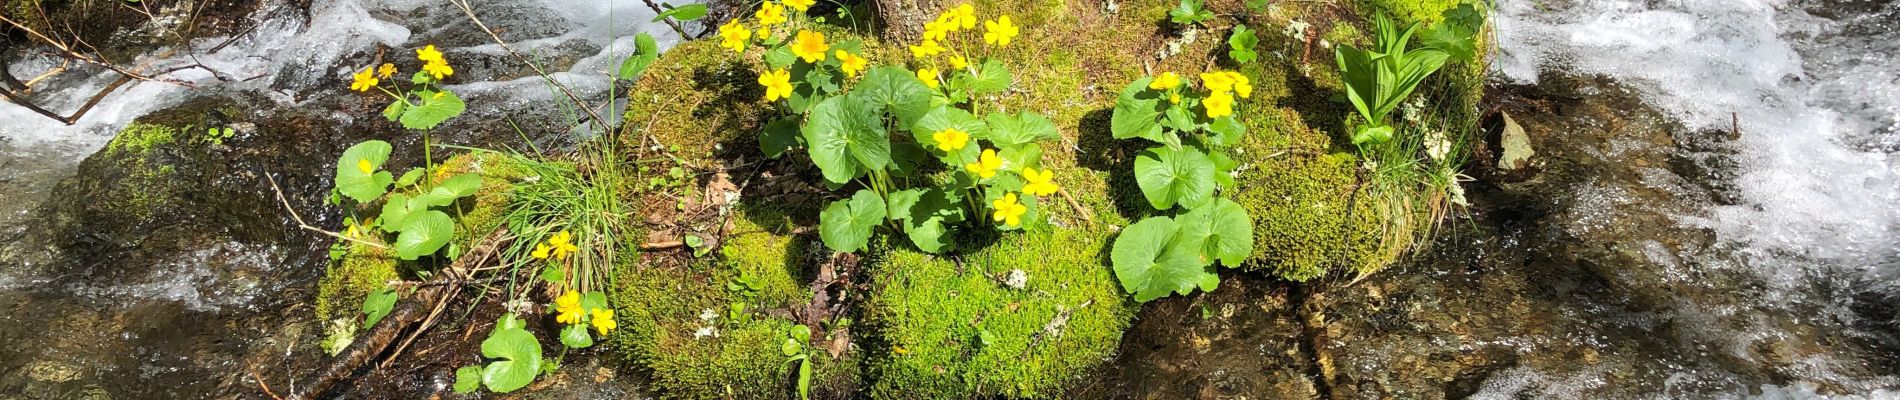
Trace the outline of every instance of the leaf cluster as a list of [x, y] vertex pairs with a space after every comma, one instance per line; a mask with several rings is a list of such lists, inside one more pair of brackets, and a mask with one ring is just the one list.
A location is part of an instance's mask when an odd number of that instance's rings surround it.
[[1347, 98], [1365, 122], [1353, 132], [1352, 140], [1355, 145], [1375, 144], [1390, 141], [1396, 130], [1386, 123], [1388, 115], [1413, 93], [1420, 83], [1444, 66], [1447, 61], [1454, 58], [1468, 62], [1475, 59], [1476, 36], [1484, 23], [1484, 14], [1470, 3], [1444, 11], [1444, 19], [1420, 36], [1423, 47], [1408, 48], [1421, 28], [1415, 23], [1403, 28], [1382, 13], [1375, 18], [1376, 43], [1373, 49], [1361, 49], [1348, 45], [1336, 46], [1336, 60], [1347, 90]]
[[1170, 21], [1176, 24], [1181, 25], [1197, 24], [1205, 26], [1207, 22], [1215, 17], [1213, 12], [1205, 8], [1203, 0], [1180, 0], [1176, 7], [1169, 10]]
[[[371, 140], [349, 147], [337, 161], [333, 202], [339, 204], [344, 197], [364, 207], [380, 201], [382, 205], [376, 217], [364, 219], [366, 227], [395, 236], [392, 246], [401, 260], [415, 260], [423, 256], [435, 254], [447, 245], [455, 228], [454, 218], [440, 209], [454, 204], [457, 200], [474, 194], [482, 185], [482, 177], [473, 173], [464, 173], [431, 185], [421, 181], [426, 172], [423, 168], [410, 169], [399, 178], [381, 169], [393, 150], [391, 144], [378, 140]], [[450, 250], [451, 256], [458, 251]], [[356, 225], [353, 217], [350, 224]]]

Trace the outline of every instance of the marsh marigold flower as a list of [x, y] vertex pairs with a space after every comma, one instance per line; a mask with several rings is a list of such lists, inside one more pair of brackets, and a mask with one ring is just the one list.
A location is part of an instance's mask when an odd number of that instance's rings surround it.
[[765, 100], [769, 102], [784, 98], [788, 98], [792, 92], [793, 88], [789, 82], [790, 76], [789, 71], [784, 69], [780, 69], [775, 71], [770, 71], [759, 76], [758, 83], [766, 88], [766, 95]]
[[822, 61], [826, 58], [826, 53], [830, 48], [825, 42], [825, 38], [822, 33], [802, 30], [797, 33], [796, 40], [791, 47], [793, 53], [807, 63], [816, 63]]
[[752, 35], [752, 31], [739, 24], [737, 20], [733, 20], [720, 27], [719, 34], [722, 39], [720, 46], [738, 52], [743, 53], [750, 41]]
[[359, 159], [357, 163], [357, 167], [362, 173], [366, 174], [370, 174], [374, 172], [374, 166], [369, 160], [365, 159]]
[[427, 73], [437, 80], [443, 79], [454, 74], [454, 70], [446, 62], [438, 59], [437, 61], [431, 61], [423, 66], [423, 71]]
[[1018, 196], [1014, 193], [1008, 193], [1004, 197], [992, 202], [992, 207], [994, 211], [992, 218], [994, 222], [1002, 222], [1009, 226], [1021, 226], [1021, 217], [1027, 212], [1027, 208], [1019, 202]]
[[1219, 91], [1211, 94], [1206, 98], [1201, 103], [1205, 110], [1207, 118], [1218, 118], [1232, 115], [1233, 111], [1234, 99], [1231, 93], [1224, 91]]
[[978, 161], [974, 163], [966, 164], [966, 170], [975, 174], [984, 179], [994, 178], [1003, 166], [1003, 162], [994, 149], [984, 149], [980, 155]]
[[928, 87], [933, 90], [938, 89], [940, 85], [939, 72], [933, 68], [920, 68], [917, 72], [917, 77]]
[[946, 49], [937, 40], [926, 39], [918, 45], [908, 46], [914, 58], [922, 59], [943, 53]]
[[792, 8], [800, 12], [807, 12], [811, 6], [815, 4], [816, 0], [783, 0], [783, 4]]
[[548, 259], [551, 255], [552, 247], [545, 243], [538, 243], [531, 255], [537, 259]]
[[391, 77], [397, 72], [397, 68], [393, 64], [385, 63], [378, 68], [377, 73], [380, 78], [386, 79]]
[[1014, 25], [1009, 16], [1004, 15], [995, 20], [985, 22], [986, 33], [984, 35], [984, 41], [989, 44], [1001, 47], [1009, 45], [1012, 39], [1020, 33], [1018, 27]]
[[1229, 92], [1233, 90], [1235, 82], [1232, 75], [1226, 72], [1209, 72], [1200, 74], [1203, 86], [1211, 92], [1218, 93]]
[[590, 310], [591, 318], [591, 323], [600, 335], [607, 335], [613, 330], [617, 328], [617, 323], [614, 318], [614, 312], [610, 309], [597, 309]]
[[1033, 168], [1024, 168], [1023, 176], [1027, 182], [1023, 189], [1024, 193], [1035, 196], [1048, 196], [1055, 193], [1059, 190], [1059, 186], [1053, 182], [1053, 170], [1043, 170], [1039, 171]]
[[968, 133], [956, 128], [949, 128], [933, 133], [932, 138], [936, 143], [936, 147], [940, 150], [946, 152], [953, 152], [966, 147], [970, 137]]
[[843, 50], [836, 50], [834, 55], [841, 61], [841, 70], [849, 77], [854, 77], [868, 67], [868, 60], [862, 57], [851, 54]]
[[960, 55], [954, 55], [949, 58], [952, 67], [956, 70], [963, 70], [967, 68], [968, 64], [967, 60], [964, 56]]
[[547, 242], [552, 249], [552, 256], [557, 259], [565, 259], [570, 254], [579, 250], [571, 241], [571, 234], [567, 231], [563, 230], [554, 234]]
[[952, 26], [951, 30], [962, 29], [973, 29], [977, 20], [975, 16], [974, 7], [970, 4], [966, 2], [946, 12], [946, 22], [950, 22]]
[[421, 49], [417, 49], [417, 58], [422, 61], [427, 62], [444, 61], [442, 53], [437, 50], [435, 46], [431, 44]]
[[1180, 85], [1181, 81], [1178, 75], [1172, 72], [1164, 72], [1153, 79], [1149, 84], [1149, 88], [1155, 90], [1170, 90]]
[[940, 41], [947, 40], [948, 35], [954, 25], [953, 23], [940, 16], [937, 20], [926, 22], [924, 26], [923, 39]]
[[755, 17], [763, 25], [776, 25], [784, 23], [788, 20], [784, 10], [784, 6], [769, 1], [762, 4], [759, 10], [755, 12]]
[[362, 92], [366, 92], [371, 89], [376, 87], [380, 82], [375, 76], [375, 68], [366, 68], [366, 69], [353, 75], [352, 77], [351, 90]]
[[583, 317], [583, 311], [580, 305], [580, 292], [573, 290], [569, 290], [564, 294], [556, 298], [555, 307], [555, 311], [557, 314], [557, 322], [564, 324], [579, 324]]
[[1250, 82], [1250, 79], [1240, 73], [1239, 72], [1227, 72], [1229, 79], [1233, 80], [1233, 89], [1238, 96], [1243, 99], [1250, 98], [1253, 87]]

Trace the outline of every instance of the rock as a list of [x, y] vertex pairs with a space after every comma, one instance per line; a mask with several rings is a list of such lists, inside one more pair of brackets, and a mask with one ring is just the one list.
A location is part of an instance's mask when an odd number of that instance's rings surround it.
[[1500, 139], [1502, 150], [1498, 164], [1498, 168], [1508, 171], [1514, 171], [1527, 166], [1530, 158], [1536, 154], [1535, 150], [1531, 147], [1530, 138], [1522, 127], [1507, 113], [1500, 113], [1503, 126]]

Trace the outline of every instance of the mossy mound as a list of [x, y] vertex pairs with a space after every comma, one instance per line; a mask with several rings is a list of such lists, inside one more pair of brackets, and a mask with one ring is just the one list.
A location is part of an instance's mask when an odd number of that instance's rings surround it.
[[384, 250], [361, 244], [351, 244], [342, 259], [329, 266], [317, 284], [318, 294], [315, 303], [315, 312], [319, 321], [329, 321], [340, 318], [353, 318], [359, 315], [359, 309], [368, 294], [386, 287], [388, 282], [401, 279], [395, 257]]
[[[958, 257], [935, 257], [904, 249], [893, 249], [871, 271], [873, 294], [867, 305], [867, 321], [878, 333], [870, 373], [876, 379], [869, 393], [875, 398], [960, 398], [976, 396], [1000, 396], [1016, 398], [1059, 398], [1068, 382], [1113, 357], [1136, 309], [1121, 290], [1104, 258], [1105, 232], [1063, 229], [1041, 229], [1004, 235], [993, 245]], [[1024, 274], [1021, 288], [1011, 287], [1011, 273], [1020, 269]]]
[[[733, 218], [734, 228], [717, 255], [679, 266], [623, 265], [610, 292], [622, 328], [608, 340], [638, 366], [651, 370], [653, 387], [668, 398], [697, 399], [781, 399], [796, 396], [796, 368], [780, 350], [796, 324], [788, 312], [812, 301], [806, 286], [813, 263], [806, 257], [816, 238], [792, 235], [791, 225], [771, 222], [782, 221], [783, 210], [767, 207], [742, 208]], [[860, 354], [851, 351], [835, 359], [820, 348], [832, 340], [824, 332], [835, 332], [841, 327], [813, 328], [812, 358], [813, 363], [812, 396], [818, 398], [845, 398], [857, 388]], [[743, 276], [753, 278], [749, 290], [730, 287]], [[737, 317], [731, 312], [735, 304], [745, 305]]]

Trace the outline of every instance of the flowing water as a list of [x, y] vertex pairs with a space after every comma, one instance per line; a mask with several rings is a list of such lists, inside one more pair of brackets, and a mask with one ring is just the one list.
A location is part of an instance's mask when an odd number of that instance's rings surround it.
[[[449, 2], [429, 0], [316, 0], [305, 9], [291, 2], [265, 1], [238, 25], [256, 25], [234, 37], [196, 38], [188, 49], [162, 48], [124, 63], [151, 71], [193, 64], [203, 65], [162, 76], [179, 83], [134, 83], [107, 97], [71, 127], [7, 103], [0, 107], [0, 184], [0, 309], [0, 398], [249, 398], [258, 388], [247, 374], [260, 370], [282, 383], [292, 351], [319, 339], [307, 303], [326, 262], [320, 240], [293, 227], [257, 173], [277, 175], [290, 198], [316, 225], [334, 225], [336, 216], [317, 202], [325, 192], [327, 163], [345, 143], [374, 137], [417, 149], [412, 133], [368, 130], [370, 118], [380, 118], [363, 95], [345, 91], [350, 73], [372, 64], [382, 48], [391, 60], [412, 58], [411, 49], [434, 43], [457, 65], [457, 81], [478, 83], [450, 86], [472, 104], [468, 114], [438, 131], [438, 143], [484, 146], [518, 145], [522, 133], [544, 148], [559, 148], [583, 139], [575, 110], [563, 108], [551, 86], [518, 64]], [[182, 170], [203, 166], [225, 174], [196, 182], [207, 186], [202, 210], [160, 210], [138, 227], [131, 221], [96, 221], [96, 212], [65, 213], [54, 184], [82, 172], [81, 160], [99, 150], [136, 117], [203, 98], [239, 98], [250, 112], [300, 121], [278, 131], [241, 131], [233, 147], [211, 152], [240, 160], [178, 166]], [[636, 33], [652, 33], [665, 48], [679, 39], [669, 27], [648, 22], [654, 12], [635, 0], [476, 0], [473, 10], [517, 50], [534, 57], [581, 98], [607, 100], [613, 72], [632, 50]], [[93, 67], [77, 66], [36, 85], [34, 100], [63, 114], [75, 108], [117, 76]], [[56, 59], [20, 51], [5, 64], [15, 76], [31, 79], [61, 65]], [[510, 120], [496, 118], [503, 110], [528, 116]], [[106, 228], [52, 233], [70, 226]], [[613, 105], [604, 105], [601, 115], [616, 115]]]

